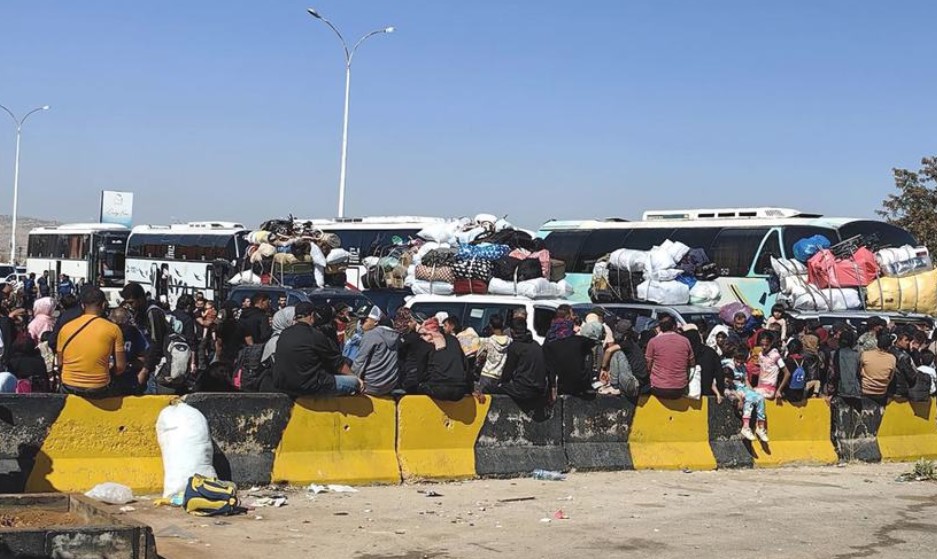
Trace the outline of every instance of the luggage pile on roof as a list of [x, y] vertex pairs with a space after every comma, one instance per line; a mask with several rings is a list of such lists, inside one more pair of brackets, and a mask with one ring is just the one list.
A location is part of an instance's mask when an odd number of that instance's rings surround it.
[[249, 245], [242, 263], [242, 271], [228, 282], [233, 285], [250, 284], [282, 284], [294, 287], [319, 287], [332, 285], [344, 288], [346, 281], [346, 271], [352, 255], [341, 247], [341, 241], [337, 235], [317, 230], [311, 222], [299, 223], [291, 219], [266, 221], [260, 228], [246, 235]]
[[794, 259], [772, 259], [774, 289], [779, 292], [778, 301], [795, 310], [808, 311], [835, 311], [859, 309], [937, 314], [937, 275], [927, 249], [922, 247], [879, 248], [875, 238], [854, 237], [834, 246], [821, 234], [798, 241], [794, 246]]
[[671, 305], [693, 304], [703, 306], [716, 306], [721, 298], [720, 286], [714, 281], [718, 276], [718, 270], [702, 248], [692, 249], [683, 243], [667, 240], [647, 251], [619, 249], [598, 261], [594, 267], [590, 297], [594, 303], [613, 303], [646, 302]]
[[514, 227], [506, 221], [489, 214], [480, 214], [471, 219], [467, 218], [429, 226], [419, 232], [417, 238], [406, 242], [381, 248], [361, 262], [368, 268], [361, 282], [366, 289], [400, 288], [409, 287], [414, 294], [462, 295], [473, 294], [517, 295], [532, 298], [565, 298], [573, 294], [573, 290], [565, 281], [565, 263], [551, 258], [542, 241]]

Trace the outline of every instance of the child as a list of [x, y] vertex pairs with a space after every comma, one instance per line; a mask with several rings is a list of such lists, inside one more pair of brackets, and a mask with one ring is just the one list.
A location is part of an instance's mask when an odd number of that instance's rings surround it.
[[[760, 371], [758, 383], [756, 390], [766, 398], [780, 400], [790, 379], [790, 375], [783, 358], [777, 348], [773, 332], [765, 331], [758, 336], [758, 343], [761, 349], [758, 361]], [[779, 377], [782, 370], [785, 374], [779, 383]]]
[[[731, 401], [735, 401], [742, 411], [742, 426], [740, 434], [749, 441], [754, 441], [756, 437], [765, 443], [769, 442], [766, 427], [765, 397], [751, 387], [748, 377], [746, 365], [749, 357], [748, 352], [743, 349], [737, 349], [731, 359], [724, 359], [723, 364], [726, 374], [726, 380], [725, 397]], [[753, 434], [750, 426], [753, 409], [756, 414], [756, 429]]]
[[479, 386], [479, 391], [486, 392], [490, 389], [499, 385], [507, 357], [506, 352], [512, 338], [504, 334], [504, 318], [500, 315], [493, 315], [489, 321], [490, 336], [482, 341], [480, 350], [477, 355], [477, 366], [480, 365]]
[[767, 329], [772, 329], [772, 325], [778, 325], [780, 328], [780, 340], [787, 340], [788, 325], [787, 320], [784, 316], [784, 306], [776, 303], [771, 310], [771, 314], [766, 323]]
[[919, 353], [920, 364], [917, 368], [917, 371], [926, 375], [930, 378], [930, 394], [933, 395], [937, 392], [937, 371], [934, 367], [935, 358], [935, 354], [928, 350], [924, 350]]

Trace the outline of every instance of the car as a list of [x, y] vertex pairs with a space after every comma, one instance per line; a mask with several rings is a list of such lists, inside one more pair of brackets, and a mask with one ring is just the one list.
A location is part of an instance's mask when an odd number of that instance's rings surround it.
[[310, 302], [314, 304], [326, 303], [332, 305], [339, 303], [344, 303], [357, 312], [368, 309], [374, 303], [360, 291], [340, 288], [295, 288], [273, 285], [240, 285], [231, 289], [228, 296], [228, 300], [240, 303], [258, 293], [268, 293], [272, 303], [272, 308], [277, 309], [279, 298], [283, 296], [287, 297], [287, 306], [292, 306], [300, 302]]
[[0, 276], [5, 278], [9, 276], [18, 272], [18, 268], [11, 264], [0, 264]]
[[709, 330], [722, 323], [718, 308], [687, 305], [660, 305], [649, 303], [606, 303], [598, 304], [580, 303], [573, 306], [574, 311], [581, 316], [585, 316], [592, 308], [599, 307], [619, 319], [627, 319], [631, 321], [635, 329], [639, 333], [646, 329], [649, 324], [658, 320], [665, 314], [672, 316], [680, 327], [693, 323], [704, 322]]
[[444, 312], [459, 319], [463, 328], [472, 328], [479, 334], [484, 336], [490, 317], [501, 314], [505, 319], [505, 324], [508, 325], [514, 310], [521, 308], [526, 310], [528, 315], [528, 328], [537, 342], [542, 344], [549, 329], [557, 307], [570, 302], [562, 299], [531, 299], [523, 297], [492, 295], [429, 295], [423, 294], [414, 296], [406, 301], [406, 307], [417, 313], [429, 316]]
[[12, 285], [15, 291], [19, 289], [24, 283], [28, 276], [26, 273], [12, 273], [4, 277], [3, 282]]
[[923, 314], [907, 313], [879, 312], [871, 311], [856, 310], [852, 311], [828, 311], [824, 312], [810, 311], [787, 311], [788, 315], [793, 319], [801, 321], [816, 321], [829, 330], [835, 324], [844, 322], [849, 324], [855, 329], [861, 332], [866, 330], [866, 324], [870, 318], [876, 316], [898, 325], [924, 325], [929, 333], [934, 330], [934, 318]]
[[393, 319], [398, 309], [405, 306], [407, 299], [413, 296], [411, 289], [382, 289], [380, 290], [367, 290], [362, 293], [382, 310], [390, 319]]

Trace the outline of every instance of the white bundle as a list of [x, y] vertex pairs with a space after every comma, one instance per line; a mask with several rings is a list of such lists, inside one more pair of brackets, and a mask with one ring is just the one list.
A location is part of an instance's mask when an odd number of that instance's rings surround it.
[[450, 243], [454, 242], [454, 235], [462, 226], [461, 222], [452, 222], [448, 223], [439, 223], [427, 226], [416, 234], [418, 237], [427, 241], [438, 243]]
[[689, 253], [690, 249], [687, 245], [681, 242], [674, 242], [667, 238], [660, 246], [660, 248], [669, 254], [674, 263], [678, 263]]
[[494, 278], [490, 281], [488, 289], [489, 294], [500, 295], [521, 296], [533, 299], [546, 298], [566, 298], [574, 294], [574, 289], [564, 280], [554, 283], [544, 278], [539, 278], [518, 282], [508, 281]]
[[686, 304], [689, 302], [690, 292], [689, 286], [681, 282], [673, 281], [660, 282], [647, 280], [637, 286], [637, 297], [641, 300], [670, 305]]
[[406, 285], [408, 281], [412, 291], [416, 295], [423, 294], [446, 295], [453, 295], [453, 284], [445, 282], [432, 282], [414, 279], [411, 280], [412, 276], [408, 276], [405, 282]]
[[262, 283], [261, 277], [249, 270], [247, 270], [232, 277], [228, 282], [229, 285], [258, 285]]
[[656, 281], [672, 281], [683, 274], [683, 270], [671, 268], [663, 269], [653, 270], [645, 275], [646, 278]]
[[326, 259], [327, 265], [332, 266], [334, 265], [347, 264], [351, 261], [351, 255], [348, 251], [344, 249], [338, 248], [331, 251]]
[[690, 289], [689, 296], [689, 300], [690, 304], [705, 306], [713, 306], [721, 299], [721, 289], [718, 283], [714, 281], [709, 282], [705, 281], [699, 281]]
[[185, 491], [189, 478], [196, 474], [212, 478], [218, 477], [213, 465], [213, 448], [207, 420], [197, 409], [184, 403], [178, 403], [164, 408], [159, 414], [156, 424], [156, 433], [162, 456], [164, 475], [163, 498], [169, 498]]
[[594, 265], [593, 272], [593, 281], [598, 280], [607, 280], [609, 276], [609, 263], [603, 260], [598, 262]]
[[472, 243], [479, 237], [488, 231], [485, 227], [475, 227], [466, 231], [460, 231], [455, 234], [455, 239], [458, 244], [463, 245], [467, 245]]
[[661, 247], [653, 247], [648, 253], [648, 271], [663, 270], [673, 268], [677, 263], [672, 256], [670, 252]]
[[883, 275], [891, 277], [904, 277], [933, 269], [933, 262], [929, 255], [929, 250], [925, 247], [913, 247], [908, 245], [898, 248], [891, 248], [883, 249], [876, 253], [876, 260], [880, 267]]
[[778, 259], [771, 256], [771, 267], [781, 280], [782, 279], [793, 276], [802, 276], [806, 277], [808, 273], [806, 266], [798, 260], [788, 259]]
[[618, 249], [611, 253], [609, 260], [610, 265], [621, 270], [626, 270], [632, 272], [643, 272], [649, 268], [649, 256], [648, 252], [629, 249]]
[[365, 268], [369, 269], [378, 265], [380, 261], [380, 258], [375, 256], [370, 256], [363, 259], [361, 263]]
[[793, 309], [804, 311], [836, 311], [858, 309], [863, 307], [862, 297], [857, 289], [828, 288], [822, 290], [813, 285], [805, 284], [795, 288], [790, 294], [786, 294], [784, 298]]

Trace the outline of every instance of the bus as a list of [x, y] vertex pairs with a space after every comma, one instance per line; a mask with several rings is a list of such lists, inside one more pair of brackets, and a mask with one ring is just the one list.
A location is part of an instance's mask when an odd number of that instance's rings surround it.
[[125, 249], [130, 230], [122, 225], [97, 223], [83, 224], [79, 223], [33, 229], [28, 233], [26, 273], [34, 273], [39, 277], [48, 272], [50, 285], [55, 287], [60, 276], [64, 274], [77, 284], [91, 283], [102, 287], [111, 303], [116, 303], [119, 290], [124, 284]]
[[215, 300], [224, 296], [225, 282], [238, 269], [247, 249], [247, 228], [239, 223], [216, 221], [202, 221], [170, 225], [141, 225], [133, 228], [127, 242], [125, 272], [126, 281], [139, 283], [155, 300], [164, 296], [172, 307], [180, 295], [202, 292], [207, 300]]
[[650, 211], [644, 213], [640, 222], [617, 219], [573, 221], [547, 221], [538, 232], [554, 258], [565, 260], [567, 267], [567, 280], [575, 289], [574, 300], [588, 302], [593, 268], [598, 260], [619, 248], [648, 250], [668, 239], [682, 242], [692, 248], [703, 248], [720, 270], [721, 305], [736, 300], [768, 312], [777, 299], [769, 291], [768, 278], [771, 272], [771, 258], [793, 258], [793, 245], [801, 239], [819, 234], [828, 238], [833, 244], [860, 235], [877, 235], [878, 241], [883, 246], [917, 245], [917, 241], [909, 232], [888, 223], [871, 219], [826, 217], [787, 208], [765, 207]]
[[348, 287], [363, 289], [361, 279], [366, 271], [360, 262], [365, 258], [372, 255], [377, 248], [416, 238], [418, 232], [428, 226], [451, 221], [443, 218], [407, 216], [374, 217], [296, 220], [299, 224], [310, 223], [315, 228], [324, 232], [333, 233], [340, 238], [342, 248], [351, 253], [351, 261], [347, 273]]

